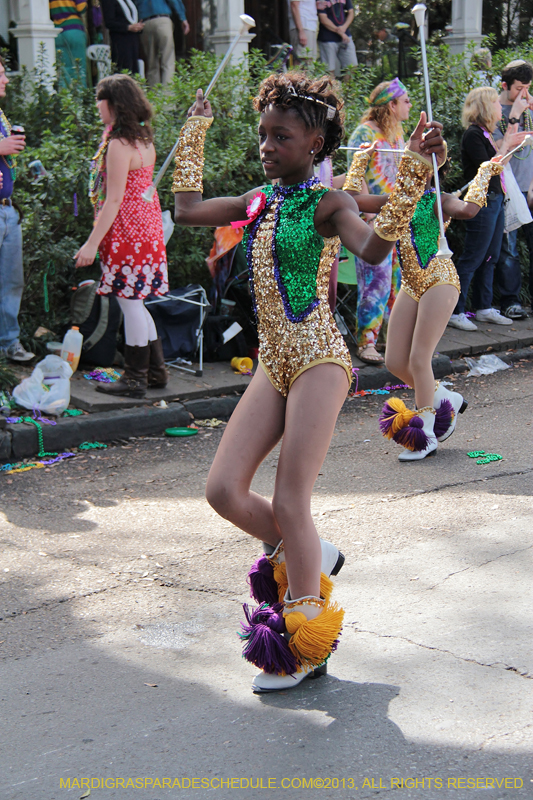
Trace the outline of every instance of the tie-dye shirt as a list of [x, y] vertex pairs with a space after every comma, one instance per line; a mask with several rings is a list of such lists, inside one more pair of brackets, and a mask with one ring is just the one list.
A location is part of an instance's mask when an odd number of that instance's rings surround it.
[[[369, 124], [360, 124], [354, 131], [349, 140], [349, 147], [358, 147], [365, 142], [378, 142], [377, 149], [384, 148], [393, 148], [398, 150], [398, 154], [374, 152], [371, 157], [365, 175], [365, 180], [367, 184], [369, 193], [379, 195], [392, 193], [402, 154], [405, 146], [404, 140], [400, 136], [392, 143], [388, 142], [383, 134], [375, 130]], [[353, 152], [348, 151], [348, 168], [353, 157]]]

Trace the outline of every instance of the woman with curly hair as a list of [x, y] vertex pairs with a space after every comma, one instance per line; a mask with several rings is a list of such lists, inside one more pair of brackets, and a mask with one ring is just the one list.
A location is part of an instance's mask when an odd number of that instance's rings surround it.
[[[444, 151], [438, 122], [427, 125], [423, 114], [402, 161], [392, 199], [379, 214], [373, 230], [359, 219], [357, 204], [348, 193], [325, 188], [313, 174], [313, 166], [335, 152], [343, 136], [342, 104], [330, 77], [313, 80], [301, 73], [274, 74], [263, 81], [253, 104], [259, 113], [259, 153], [268, 184], [240, 196], [202, 200], [203, 149], [206, 132], [213, 120], [210, 106], [200, 91], [180, 136], [173, 184], [177, 224], [199, 226], [239, 225], [245, 228], [244, 240], [259, 334], [260, 366], [227, 425], [210, 472], [206, 490], [207, 500], [220, 515], [264, 543], [265, 555], [253, 565], [249, 578], [253, 598], [260, 604], [254, 611], [246, 607], [247, 624], [243, 626], [244, 657], [262, 670], [252, 684], [255, 693], [292, 688], [306, 678], [322, 673], [339, 636], [344, 612], [331, 601], [332, 581], [345, 559], [333, 544], [320, 540], [310, 514], [311, 491], [328, 449], [338, 415], [351, 382], [351, 359], [328, 306], [328, 274], [340, 243], [370, 262], [381, 263], [406, 225], [425, 186], [430, 164], [427, 155]], [[257, 468], [282, 438], [272, 502], [249, 489]]]
[[142, 300], [150, 294], [161, 295], [168, 293], [167, 263], [160, 204], [156, 193], [153, 203], [146, 203], [141, 195], [151, 184], [156, 155], [150, 123], [152, 109], [138, 84], [128, 75], [112, 75], [100, 81], [96, 89], [97, 107], [104, 126], [103, 139], [92, 163], [90, 189], [90, 196], [95, 208], [95, 223], [90, 236], [76, 255], [76, 268], [92, 265], [98, 250], [103, 275], [96, 293], [103, 295], [112, 294], [116, 296], [124, 315], [125, 337], [125, 372], [117, 383], [97, 385], [97, 391], [109, 394], [141, 398], [149, 387], [163, 387], [168, 383], [162, 348], [153, 320]]
[[[371, 93], [369, 99], [370, 105], [349, 140], [349, 147], [357, 148], [367, 142], [375, 145], [365, 173], [365, 181], [369, 192], [374, 195], [388, 194], [392, 191], [404, 146], [402, 122], [408, 119], [411, 106], [406, 87], [397, 78], [392, 81], [380, 83]], [[356, 268], [358, 289], [357, 310], [357, 329], [358, 357], [366, 363], [382, 363], [384, 358], [375, 350], [381, 328], [391, 309], [400, 287], [400, 272], [395, 250], [380, 264], [373, 265], [360, 258], [356, 258]], [[380, 152], [382, 148], [398, 150], [398, 153]], [[354, 153], [348, 152], [349, 164]], [[372, 216], [367, 216], [367, 220], [371, 222]]]

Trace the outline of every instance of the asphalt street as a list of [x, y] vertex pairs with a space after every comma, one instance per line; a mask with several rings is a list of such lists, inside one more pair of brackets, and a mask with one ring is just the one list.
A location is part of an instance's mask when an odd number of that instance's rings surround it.
[[[424, 798], [478, 799], [533, 798], [531, 701], [533, 684], [531, 603], [533, 363], [521, 361], [506, 371], [480, 378], [457, 377], [454, 382], [471, 403], [452, 438], [430, 460], [400, 465], [397, 446], [383, 439], [376, 422], [384, 397], [356, 397], [346, 403], [314, 494], [313, 510], [320, 535], [336, 543], [347, 556], [333, 595], [346, 610], [344, 631], [327, 676], [279, 694], [255, 697], [250, 688], [255, 669], [242, 659], [237, 634], [247, 593], [246, 572], [259, 551], [258, 544], [216, 516], [203, 499], [203, 487], [222, 429], [204, 429], [190, 439], [137, 438], [45, 468], [0, 477], [1, 541], [1, 754], [0, 797], [5, 800], [216, 798]], [[272, 491], [277, 451], [262, 466], [253, 486], [267, 495]], [[480, 465], [466, 454], [474, 449], [503, 455], [503, 460]]]

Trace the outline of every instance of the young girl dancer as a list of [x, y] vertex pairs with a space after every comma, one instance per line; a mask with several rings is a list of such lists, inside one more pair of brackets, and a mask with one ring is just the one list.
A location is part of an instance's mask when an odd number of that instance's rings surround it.
[[[435, 348], [444, 332], [450, 315], [457, 302], [460, 289], [460, 281], [454, 265], [450, 258], [437, 257], [439, 230], [435, 194], [429, 176], [427, 187], [406, 230], [401, 235], [397, 246], [402, 272], [401, 289], [391, 314], [385, 359], [388, 369], [415, 390], [416, 411], [410, 411], [400, 399], [394, 397], [385, 404], [380, 419], [381, 430], [387, 438], [392, 439], [405, 447], [399, 457], [401, 462], [419, 460], [436, 452], [437, 442], [446, 440], [454, 431], [458, 414], [466, 409], [467, 403], [459, 393], [450, 391], [434, 379], [431, 361]], [[482, 163], [463, 201], [452, 195], [442, 194], [442, 206], [445, 219], [473, 219], [486, 204], [486, 198], [491, 178], [503, 171], [500, 155], [491, 161]]]
[[166, 386], [167, 378], [161, 341], [158, 337], [154, 322], [142, 299], [150, 294], [159, 295], [168, 293], [167, 265], [160, 204], [156, 193], [153, 203], [146, 203], [141, 196], [151, 183], [156, 156], [150, 124], [152, 110], [141, 89], [130, 76], [120, 74], [107, 77], [99, 82], [96, 92], [98, 110], [105, 127], [102, 142], [93, 160], [90, 194], [95, 210], [95, 223], [92, 233], [76, 255], [76, 268], [92, 264], [99, 250], [102, 272], [102, 279], [96, 293], [116, 295], [124, 315], [125, 337], [125, 372], [117, 383], [97, 385], [97, 392], [141, 398], [145, 395], [148, 386], [155, 388]]
[[[209, 474], [206, 492], [208, 501], [221, 516], [265, 543], [266, 556], [254, 565], [250, 577], [253, 597], [263, 605], [248, 614], [243, 634], [245, 658], [263, 670], [252, 683], [255, 693], [291, 688], [324, 666], [336, 645], [344, 614], [330, 599], [332, 586], [329, 576], [339, 570], [344, 559], [336, 547], [319, 539], [310, 512], [311, 491], [328, 449], [335, 423], [351, 381], [351, 359], [328, 306], [328, 276], [340, 243], [370, 262], [381, 263], [409, 220], [424, 189], [431, 166], [426, 155], [444, 153], [439, 123], [426, 124], [424, 114], [411, 138], [389, 204], [381, 211], [373, 231], [360, 220], [356, 203], [347, 193], [326, 189], [313, 175], [313, 166], [335, 151], [343, 138], [342, 104], [329, 77], [313, 80], [299, 73], [268, 76], [262, 83], [253, 105], [260, 112], [259, 135], [260, 156], [267, 180], [279, 180], [238, 197], [201, 200], [204, 136], [212, 121], [211, 109], [200, 91], [179, 139], [173, 188], [176, 193], [176, 222], [183, 225], [217, 226], [235, 223], [245, 227], [244, 241], [250, 270], [250, 283], [257, 317], [261, 364], [228, 424]], [[283, 437], [272, 502], [250, 490], [252, 479], [262, 461]]]

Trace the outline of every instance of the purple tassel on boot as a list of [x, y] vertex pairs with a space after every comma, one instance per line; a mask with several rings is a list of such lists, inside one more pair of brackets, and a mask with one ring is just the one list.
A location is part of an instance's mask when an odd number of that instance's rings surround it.
[[248, 575], [248, 581], [250, 588], [251, 597], [259, 604], [265, 603], [272, 606], [278, 602], [278, 588], [273, 576], [273, 567], [266, 556], [262, 556], [253, 564]]
[[395, 433], [393, 437], [394, 441], [411, 451], [424, 451], [428, 445], [429, 440], [423, 429], [423, 421], [419, 416], [414, 416], [407, 425]]
[[282, 634], [285, 630], [285, 624], [283, 616], [283, 604], [277, 602], [271, 607], [264, 604], [252, 611], [246, 604], [243, 608], [248, 624], [240, 623], [243, 630], [240, 636], [244, 643], [243, 652], [243, 657], [248, 661], [269, 674], [293, 674], [297, 669], [296, 660], [290, 649], [287, 641]]
[[434, 435], [438, 439], [447, 432], [454, 418], [454, 410], [452, 404], [447, 399], [443, 399], [435, 412]]
[[395, 418], [397, 413], [386, 401], [380, 414], [379, 421], [380, 430], [384, 436], [388, 436], [390, 429]]

